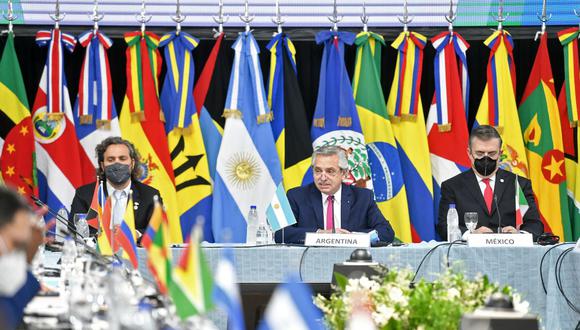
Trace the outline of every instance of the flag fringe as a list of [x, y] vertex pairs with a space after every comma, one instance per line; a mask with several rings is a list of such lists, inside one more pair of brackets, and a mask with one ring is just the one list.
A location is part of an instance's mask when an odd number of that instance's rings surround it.
[[415, 114], [403, 114], [402, 116], [402, 120], [405, 121], [410, 121], [415, 122], [417, 117], [417, 115]]
[[401, 118], [400, 116], [392, 115], [390, 118], [391, 122], [394, 123], [399, 123], [401, 122]]
[[98, 129], [111, 130], [111, 120], [100, 119], [96, 121], [96, 126]]
[[138, 111], [136, 112], [132, 112], [131, 115], [131, 121], [132, 123], [139, 122], [143, 122], [145, 119], [145, 113], [142, 111]]
[[317, 118], [313, 120], [313, 126], [315, 127], [324, 128], [325, 123], [325, 119], [323, 118]]
[[46, 114], [46, 118], [51, 121], [59, 121], [63, 119], [64, 113], [60, 112], [55, 112], [57, 113], [48, 113]]
[[450, 132], [451, 130], [451, 123], [446, 123], [448, 124], [439, 124], [438, 127], [438, 131], [443, 133], [444, 132]]
[[262, 124], [267, 122], [271, 122], [273, 119], [273, 114], [272, 112], [268, 112], [270, 113], [259, 115], [257, 118], [257, 122], [258, 124]]
[[571, 121], [570, 123], [569, 121], [570, 127], [571, 128], [576, 128], [578, 125], [578, 121]]
[[234, 109], [224, 109], [224, 111], [222, 117], [227, 119], [228, 118], [234, 118], [241, 119], [242, 117], [242, 113], [240, 110]]
[[82, 115], [79, 117], [79, 121], [81, 125], [89, 125], [91, 124], [93, 120], [93, 116], [91, 115]]
[[350, 117], [339, 117], [338, 120], [338, 126], [343, 127], [351, 127], [352, 125], [352, 118]]
[[499, 126], [495, 126], [495, 128], [498, 132], [501, 136], [502, 135], [504, 130], [504, 128], [505, 127], [501, 126], [497, 125]]

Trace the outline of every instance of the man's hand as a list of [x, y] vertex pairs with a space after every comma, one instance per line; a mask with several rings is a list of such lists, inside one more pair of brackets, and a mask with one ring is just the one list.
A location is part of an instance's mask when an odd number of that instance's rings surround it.
[[473, 231], [473, 233], [493, 233], [493, 232], [490, 228], [483, 226], [482, 226], [478, 228]]
[[[335, 231], [335, 233], [344, 234], [348, 234], [351, 232], [345, 229], [340, 228], [336, 228]], [[333, 233], [333, 230], [329, 229], [325, 230], [323, 229], [319, 229], [315, 232], [320, 233]]]
[[502, 228], [502, 233], [518, 233], [518, 230], [512, 226], [507, 226]]

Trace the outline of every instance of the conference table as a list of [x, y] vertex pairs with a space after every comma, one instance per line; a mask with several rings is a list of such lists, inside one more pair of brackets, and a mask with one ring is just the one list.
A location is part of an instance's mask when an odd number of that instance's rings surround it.
[[[434, 250], [421, 267], [418, 278], [433, 279], [447, 270], [448, 256], [451, 267], [456, 271], [460, 271], [471, 277], [481, 274], [487, 275], [491, 281], [504, 285], [510, 285], [530, 303], [530, 312], [539, 315], [543, 327], [547, 329], [574, 329], [580, 320], [580, 316], [569, 307], [559, 288], [576, 307], [580, 309], [580, 253], [576, 252], [566, 253], [562, 259], [563, 252], [574, 245], [569, 244], [558, 246], [506, 247], [470, 247], [462, 245], [441, 246]], [[237, 280], [242, 286], [250, 284], [275, 284], [282, 283], [288, 274], [298, 274], [305, 283], [330, 283], [334, 264], [346, 261], [354, 249], [335, 247], [313, 247], [278, 245], [257, 246], [208, 244], [203, 243], [202, 248], [211, 269], [215, 270], [224, 249], [231, 248], [234, 254]], [[409, 268], [415, 271], [424, 256], [442, 242], [425, 242], [416, 244], [371, 248], [372, 259], [390, 268]], [[147, 267], [147, 255], [145, 249], [138, 249], [139, 269], [144, 278], [151, 280], [152, 276]], [[225, 314], [219, 310], [212, 312], [209, 316], [221, 330], [227, 327]], [[185, 248], [175, 247], [172, 250], [173, 264], [177, 263]], [[540, 272], [540, 264], [543, 257], [542, 276]], [[541, 276], [546, 289], [544, 293]], [[560, 270], [555, 272], [557, 264]]]

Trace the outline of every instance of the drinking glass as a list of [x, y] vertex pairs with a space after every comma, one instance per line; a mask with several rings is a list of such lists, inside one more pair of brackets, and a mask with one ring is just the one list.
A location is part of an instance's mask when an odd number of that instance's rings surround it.
[[464, 215], [464, 221], [466, 226], [470, 232], [471, 233], [474, 231], [477, 226], [478, 220], [478, 213], [476, 212], [466, 212]]

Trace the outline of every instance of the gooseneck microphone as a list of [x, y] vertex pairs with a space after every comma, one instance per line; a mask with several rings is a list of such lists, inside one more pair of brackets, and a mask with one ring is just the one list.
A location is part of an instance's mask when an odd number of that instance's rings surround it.
[[498, 228], [497, 232], [500, 233], [502, 233], [501, 218], [501, 214], [499, 209], [499, 205], [497, 197], [497, 196], [494, 192], [493, 196], [495, 203], [496, 209], [498, 216]]
[[74, 226], [69, 223], [68, 219], [66, 219], [61, 215], [50, 208], [47, 204], [43, 202], [35, 196], [31, 195], [32, 200], [34, 201], [36, 205], [42, 207], [46, 206], [48, 210], [48, 212], [51, 216], [55, 217], [55, 219], [66, 226], [67, 230], [74, 234], [77, 237], [83, 237], [78, 232]]

